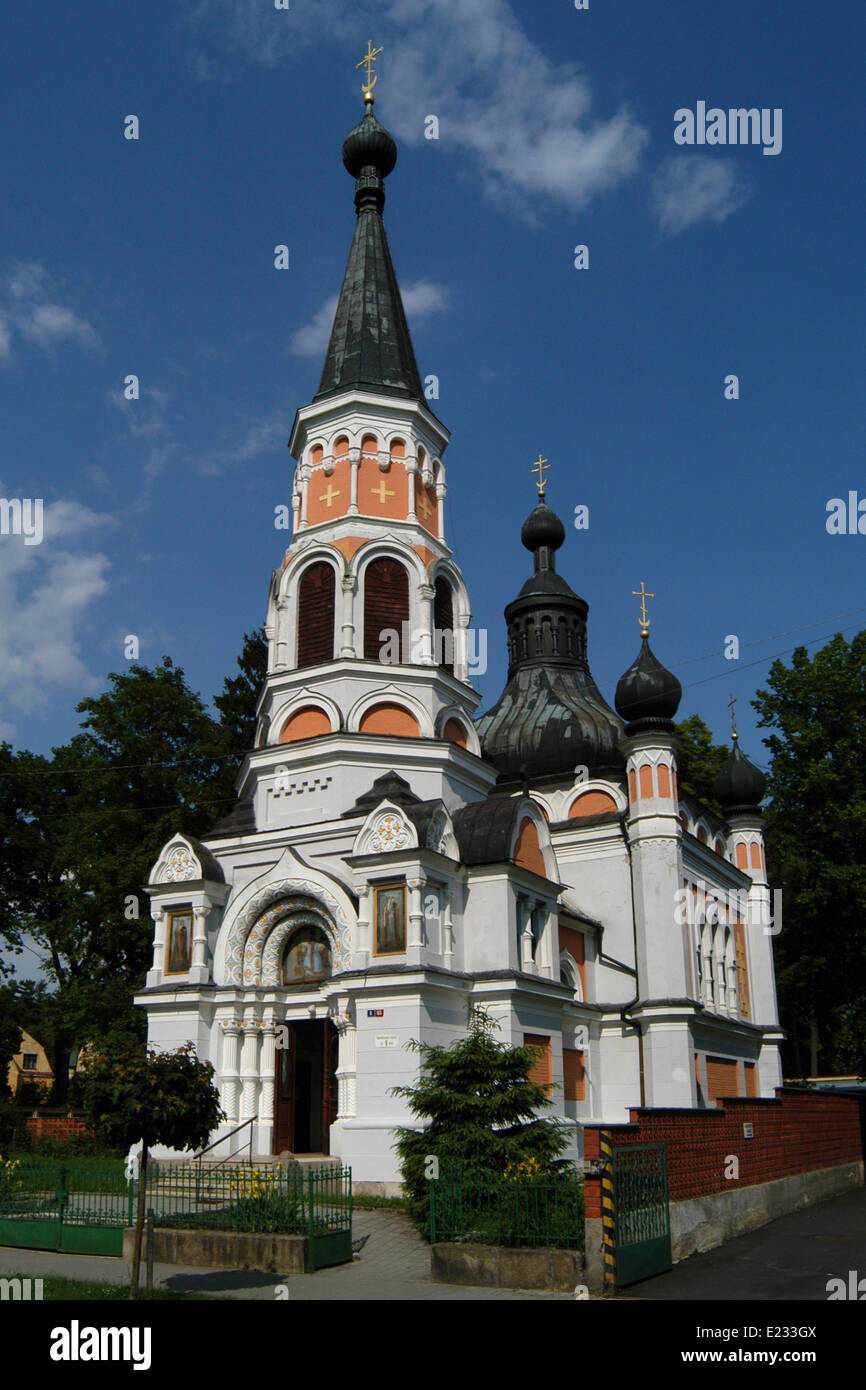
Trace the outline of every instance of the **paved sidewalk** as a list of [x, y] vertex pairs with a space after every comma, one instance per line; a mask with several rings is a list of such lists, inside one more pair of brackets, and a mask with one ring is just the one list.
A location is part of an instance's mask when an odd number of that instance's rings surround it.
[[[429, 1249], [402, 1213], [384, 1210], [357, 1211], [353, 1222], [355, 1241], [369, 1235], [358, 1259], [346, 1265], [281, 1280], [277, 1275], [249, 1271], [207, 1270], [162, 1264], [154, 1265], [154, 1282], [161, 1287], [207, 1294], [219, 1299], [275, 1300], [277, 1284], [288, 1284], [290, 1301], [334, 1301], [521, 1300], [568, 1301], [573, 1295], [478, 1288], [433, 1284], [429, 1271]], [[43, 1277], [51, 1275], [121, 1284], [129, 1281], [129, 1265], [122, 1260], [99, 1256], [75, 1255], [0, 1247], [0, 1276]]]

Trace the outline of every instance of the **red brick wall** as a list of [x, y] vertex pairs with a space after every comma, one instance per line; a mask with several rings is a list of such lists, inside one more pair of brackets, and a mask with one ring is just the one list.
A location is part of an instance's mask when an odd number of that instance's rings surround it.
[[25, 1119], [25, 1125], [32, 1139], [49, 1138], [63, 1140], [75, 1134], [86, 1134], [90, 1133], [89, 1127], [81, 1120], [73, 1117], [48, 1116]]
[[[795, 1174], [862, 1161], [858, 1102], [855, 1098], [778, 1090], [774, 1100], [743, 1097], [724, 1100], [724, 1107], [696, 1111], [636, 1109], [630, 1111], [631, 1124], [616, 1126], [584, 1126], [585, 1158], [600, 1158], [599, 1131], [604, 1128], [610, 1135], [612, 1147], [666, 1143], [670, 1200], [677, 1201], [774, 1180]], [[586, 1217], [601, 1216], [600, 1179], [586, 1179]], [[739, 1179], [725, 1178], [726, 1159], [733, 1154], [739, 1159]], [[744, 1138], [743, 1123], [754, 1125], [754, 1138]]]

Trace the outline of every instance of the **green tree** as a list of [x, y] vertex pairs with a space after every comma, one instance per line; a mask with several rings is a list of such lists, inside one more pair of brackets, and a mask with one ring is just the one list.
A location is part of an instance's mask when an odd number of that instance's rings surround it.
[[512, 1047], [494, 1038], [496, 1024], [482, 1007], [469, 1007], [467, 1035], [446, 1047], [414, 1041], [410, 1046], [421, 1055], [421, 1075], [414, 1086], [395, 1087], [391, 1093], [405, 1099], [413, 1116], [425, 1122], [424, 1129], [399, 1128], [395, 1145], [414, 1217], [423, 1223], [426, 1219], [428, 1186], [425, 1170], [427, 1156], [434, 1156], [441, 1167], [464, 1167], [502, 1174], [509, 1165], [535, 1158], [544, 1169], [555, 1165], [570, 1139], [566, 1129], [554, 1121], [539, 1117], [537, 1112], [553, 1105], [546, 1087], [528, 1079], [537, 1054], [534, 1049]]
[[198, 696], [187, 687], [182, 671], [167, 658], [152, 670], [139, 666], [109, 676], [110, 690], [78, 704], [83, 730], [48, 760], [23, 752], [14, 759], [16, 805], [27, 809], [16, 822], [28, 848], [26, 882], [15, 887], [16, 907], [0, 925], [5, 944], [15, 951], [29, 940], [43, 957], [54, 998], [48, 1010], [58, 1099], [62, 1099], [68, 1074], [68, 1053], [74, 1042], [141, 1035], [145, 1018], [132, 1006], [132, 993], [141, 985], [151, 954], [152, 926], [143, 885], [162, 845], [179, 829], [197, 836], [228, 810], [234, 799], [232, 759], [225, 753], [223, 733]]
[[100, 1054], [89, 1061], [84, 1071], [83, 1086], [84, 1105], [90, 1122], [107, 1145], [127, 1150], [140, 1142], [139, 1197], [130, 1296], [135, 1299], [138, 1287], [142, 1237], [146, 1203], [148, 1150], [156, 1143], [178, 1150], [202, 1148], [218, 1123], [225, 1118], [213, 1080], [214, 1066], [200, 1061], [191, 1042], [174, 1052], [157, 1053], [128, 1042], [118, 1055]]
[[675, 725], [679, 743], [676, 754], [678, 788], [697, 799], [723, 819], [725, 815], [715, 797], [714, 786], [716, 776], [727, 761], [729, 750], [726, 746], [713, 743], [711, 731], [699, 715], [695, 714]]
[[226, 740], [226, 749], [239, 760], [244, 753], [253, 748], [257, 721], [256, 710], [259, 697], [266, 678], [268, 649], [263, 627], [251, 633], [244, 634], [242, 651], [238, 659], [239, 675], [224, 680], [222, 693], [214, 698], [214, 704], [220, 715], [220, 724]]
[[4, 985], [0, 990], [0, 1098], [4, 1097], [8, 1098], [11, 1094], [8, 1084], [8, 1070], [12, 1059], [19, 1050], [22, 1042], [22, 1035], [19, 1019], [19, 1010], [13, 989]]
[[790, 1036], [789, 1070], [801, 1075], [825, 1071], [866, 1072], [866, 814], [866, 636], [865, 631], [848, 642], [840, 633], [811, 657], [804, 646], [793, 651], [790, 667], [778, 660], [771, 666], [766, 690], [759, 690], [754, 703], [762, 726], [773, 731], [764, 741], [772, 757], [768, 786], [771, 801], [766, 814], [767, 857], [771, 882], [782, 887], [782, 931], [774, 940], [781, 1019]]

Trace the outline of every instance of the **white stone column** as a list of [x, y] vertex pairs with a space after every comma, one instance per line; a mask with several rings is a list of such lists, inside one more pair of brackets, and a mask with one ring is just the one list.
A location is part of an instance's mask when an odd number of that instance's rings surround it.
[[357, 1033], [354, 1025], [343, 1019], [342, 1027], [338, 1027], [338, 1064], [336, 1072], [338, 1087], [338, 1100], [337, 1121], [353, 1117], [356, 1113], [356, 1043]]
[[208, 983], [210, 973], [207, 958], [207, 923], [210, 910], [208, 906], [199, 906], [194, 909], [194, 924], [192, 958], [191, 967], [189, 973], [189, 981], [195, 983]]
[[424, 921], [422, 899], [422, 892], [426, 879], [422, 877], [407, 880], [409, 899], [408, 921], [407, 964], [420, 964], [424, 942]]
[[239, 1115], [239, 1086], [240, 1080], [239, 1063], [240, 1028], [237, 1021], [233, 1020], [223, 1027], [223, 1053], [221, 1089], [222, 1105], [229, 1123], [233, 1125], [238, 1123]]
[[372, 891], [369, 884], [364, 884], [358, 888], [358, 909], [356, 939], [354, 944], [353, 957], [353, 968], [362, 968], [369, 963], [372, 952], [372, 924], [371, 920], [372, 906]]
[[433, 585], [421, 584], [418, 588], [418, 609], [419, 613], [418, 628], [418, 640], [413, 640], [411, 656], [413, 664], [436, 664], [436, 646], [434, 638], [434, 601], [435, 591]]
[[256, 1117], [259, 1079], [258, 1055], [260, 1030], [255, 1020], [245, 1019], [243, 1026], [243, 1043], [241, 1061], [241, 1084], [242, 1092], [240, 1121]]
[[452, 890], [445, 890], [443, 896], [441, 916], [443, 955], [446, 967], [453, 967], [454, 947], [454, 930], [452, 916]]
[[554, 953], [558, 963], [558, 920], [555, 912], [539, 904], [538, 912], [542, 914], [545, 920], [536, 954], [536, 965], [539, 974], [548, 979], [559, 978], [558, 964], [555, 976], [553, 971]]
[[289, 661], [288, 644], [288, 599], [284, 596], [280, 596], [276, 602], [277, 615], [276, 620], [276, 631], [274, 669], [286, 669]]
[[276, 1051], [275, 1040], [275, 1025], [271, 1009], [261, 1031], [262, 1043], [260, 1058], [260, 1090], [258, 1116], [259, 1125], [272, 1126], [274, 1121]]
[[305, 527], [307, 523], [308, 502], [309, 488], [310, 472], [309, 468], [302, 464], [300, 467], [301, 487], [301, 528]]
[[342, 643], [339, 655], [344, 658], [354, 658], [356, 654], [355, 645], [354, 603], [355, 587], [355, 580], [353, 575], [344, 575], [341, 580], [341, 586], [343, 598], [343, 606], [341, 627], [342, 631]]
[[357, 447], [349, 450], [350, 472], [350, 502], [347, 515], [358, 515], [359, 511], [358, 500], [358, 477], [360, 462], [360, 451]]
[[439, 539], [444, 540], [445, 536], [445, 514], [444, 505], [446, 490], [444, 483], [439, 482], [436, 486], [437, 508], [438, 512], [437, 523], [438, 535]]
[[165, 936], [166, 926], [166, 911], [163, 905], [154, 905], [151, 909], [151, 916], [154, 923], [154, 937], [152, 966], [148, 974], [146, 984], [150, 986], [158, 985], [162, 981], [166, 942]]
[[407, 521], [417, 522], [416, 503], [416, 479], [418, 475], [418, 469], [417, 458], [407, 458], [405, 464], [408, 481], [408, 510]]

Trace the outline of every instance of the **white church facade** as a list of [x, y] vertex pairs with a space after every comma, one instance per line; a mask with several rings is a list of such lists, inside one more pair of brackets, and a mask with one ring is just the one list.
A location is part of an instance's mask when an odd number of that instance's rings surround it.
[[226, 1119], [211, 1139], [227, 1136], [222, 1152], [246, 1149], [251, 1127], [253, 1153], [333, 1154], [351, 1165], [356, 1182], [398, 1181], [393, 1131], [409, 1114], [391, 1090], [418, 1077], [411, 1039], [446, 1045], [466, 1032], [467, 1005], [483, 1003], [498, 1022], [501, 1041], [539, 1048], [535, 1076], [551, 1086], [554, 1113], [570, 1131], [572, 1157], [582, 1156], [582, 1122], [627, 1120], [630, 1106], [698, 1108], [720, 1095], [772, 1095], [781, 1078], [767, 884], [760, 811], [764, 780], [736, 745], [715, 789], [727, 820], [678, 791], [674, 724], [681, 688], [652, 654], [644, 625], [640, 651], [609, 706], [593, 681], [587, 659], [587, 605], [555, 570], [565, 528], [540, 496], [521, 533], [533, 570], [506, 612], [509, 670], [504, 693], [481, 718], [469, 671], [470, 599], [445, 537], [447, 431], [425, 400], [384, 229], [384, 181], [397, 162], [394, 141], [374, 117], [370, 92], [364, 117], [343, 143], [343, 163], [356, 180], [354, 236], [318, 393], [295, 417], [289, 446], [295, 460], [292, 540], [271, 580], [266, 625], [269, 656], [255, 746], [242, 761], [236, 808], [200, 841], [178, 834], [165, 846], [148, 880], [154, 929], [153, 963], [136, 1001], [147, 1010], [149, 1043], [162, 1050], [191, 1041], [214, 1066]]

